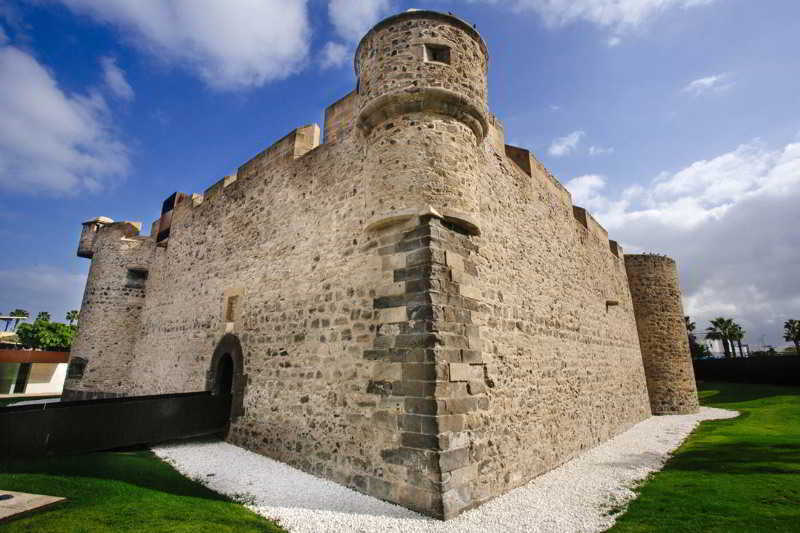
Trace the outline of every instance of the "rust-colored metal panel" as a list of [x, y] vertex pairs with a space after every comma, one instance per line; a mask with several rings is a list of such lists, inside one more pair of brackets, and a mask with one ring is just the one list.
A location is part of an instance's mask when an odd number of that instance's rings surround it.
[[67, 363], [69, 360], [69, 352], [26, 350], [0, 349], [0, 363]]

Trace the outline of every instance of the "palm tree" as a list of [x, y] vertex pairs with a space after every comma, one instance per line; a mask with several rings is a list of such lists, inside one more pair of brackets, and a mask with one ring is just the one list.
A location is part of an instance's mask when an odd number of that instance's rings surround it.
[[743, 349], [741, 342], [743, 339], [746, 332], [742, 327], [734, 322], [730, 337], [731, 341], [735, 340], [737, 343], [740, 357], [744, 357]]
[[76, 310], [70, 310], [72, 311], [68, 311], [66, 315], [66, 319], [69, 323], [69, 325], [72, 325], [78, 318], [78, 314], [80, 313]]
[[714, 340], [720, 340], [722, 341], [726, 359], [727, 358], [731, 357], [731, 351], [729, 343], [733, 329], [734, 323], [732, 319], [720, 317], [710, 321], [711, 325], [706, 330], [706, 338]]
[[685, 324], [687, 332], [688, 339], [690, 351], [692, 358], [696, 358], [701, 357], [704, 355], [702, 348], [698, 344], [695, 336], [693, 332], [695, 330], [696, 326], [695, 322], [691, 321], [690, 316], [684, 316]]
[[785, 322], [784, 327], [784, 339], [787, 341], [791, 341], [795, 344], [795, 348], [796, 354], [800, 355], [800, 320], [794, 319], [790, 319]]
[[49, 322], [51, 319], [50, 313], [45, 311], [43, 311], [37, 314], [35, 321], [38, 322]]
[[21, 309], [16, 309], [10, 312], [10, 316], [17, 317], [14, 323], [14, 331], [21, 320], [29, 318], [30, 315], [28, 311]]

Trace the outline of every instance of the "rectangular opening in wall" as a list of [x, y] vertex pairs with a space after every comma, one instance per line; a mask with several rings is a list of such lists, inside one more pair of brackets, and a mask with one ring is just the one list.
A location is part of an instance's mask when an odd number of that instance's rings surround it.
[[148, 277], [148, 272], [146, 269], [136, 268], [129, 268], [127, 271], [126, 284], [126, 288], [144, 289], [146, 281]]
[[451, 61], [450, 47], [444, 45], [426, 44], [424, 46], [424, 57], [426, 62], [434, 62], [447, 64], [450, 65]]
[[238, 295], [235, 295], [228, 297], [225, 313], [225, 322], [235, 322], [236, 314], [236, 306], [238, 302], [239, 297]]

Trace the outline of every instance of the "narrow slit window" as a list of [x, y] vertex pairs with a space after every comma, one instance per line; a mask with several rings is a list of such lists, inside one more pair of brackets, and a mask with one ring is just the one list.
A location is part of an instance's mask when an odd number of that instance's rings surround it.
[[225, 322], [235, 322], [236, 316], [236, 307], [238, 300], [238, 295], [228, 297], [227, 304], [225, 314]]
[[132, 269], [127, 270], [126, 284], [126, 288], [134, 288], [141, 289], [145, 288], [145, 284], [148, 277], [148, 271], [144, 269]]
[[424, 44], [425, 60], [427, 62], [434, 62], [447, 64], [450, 65], [451, 61], [450, 47], [444, 45]]

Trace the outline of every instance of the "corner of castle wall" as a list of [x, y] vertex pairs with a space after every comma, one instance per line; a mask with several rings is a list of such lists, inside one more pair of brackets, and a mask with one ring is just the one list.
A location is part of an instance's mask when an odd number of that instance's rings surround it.
[[353, 130], [358, 111], [358, 93], [356, 89], [349, 93], [326, 108], [324, 115], [324, 144], [334, 144], [346, 138]]
[[487, 140], [494, 148], [496, 152], [503, 153], [506, 145], [505, 142], [505, 127], [502, 121], [501, 121], [493, 114], [489, 112], [489, 132], [487, 136]]
[[506, 144], [503, 148], [506, 155], [510, 160], [518, 166], [520, 170], [521, 170], [529, 176], [532, 176], [531, 161], [531, 157], [530, 152], [526, 149]]

